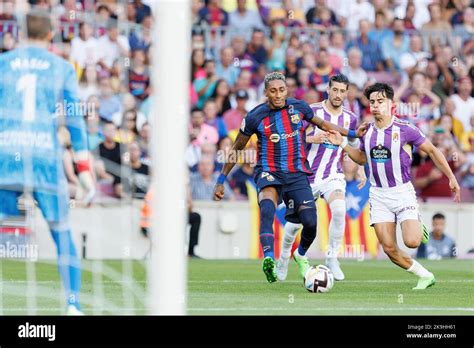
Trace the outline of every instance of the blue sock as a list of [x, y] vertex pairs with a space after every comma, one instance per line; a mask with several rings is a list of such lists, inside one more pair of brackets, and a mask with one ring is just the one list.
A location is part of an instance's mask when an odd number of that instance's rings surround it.
[[273, 225], [274, 217], [276, 209], [275, 204], [269, 199], [265, 199], [260, 202], [260, 240], [264, 255], [264, 257], [270, 257], [274, 260], [274, 238]]
[[316, 237], [317, 227], [317, 220], [316, 211], [313, 209], [303, 209], [299, 214], [299, 219], [303, 226], [300, 243], [298, 247], [298, 251], [299, 255], [304, 256]]
[[58, 257], [58, 269], [66, 292], [68, 305], [73, 305], [78, 309], [80, 309], [79, 295], [81, 284], [81, 275], [80, 262], [77, 256], [70, 230], [62, 231], [52, 230], [51, 231], [53, 239], [56, 245]]

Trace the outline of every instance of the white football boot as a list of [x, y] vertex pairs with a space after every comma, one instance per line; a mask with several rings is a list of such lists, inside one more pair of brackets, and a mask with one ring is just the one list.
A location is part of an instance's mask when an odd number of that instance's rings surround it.
[[68, 305], [66, 311], [66, 315], [69, 316], [84, 316], [84, 313], [78, 309], [73, 305]]
[[339, 260], [338, 262], [337, 258], [331, 257], [333, 258], [327, 258], [326, 261], [326, 265], [332, 272], [334, 276], [334, 279], [338, 281], [341, 281], [345, 279], [344, 273], [342, 271], [340, 267]]
[[276, 265], [276, 274], [279, 281], [283, 281], [287, 278], [288, 268], [290, 258], [284, 258], [281, 256]]

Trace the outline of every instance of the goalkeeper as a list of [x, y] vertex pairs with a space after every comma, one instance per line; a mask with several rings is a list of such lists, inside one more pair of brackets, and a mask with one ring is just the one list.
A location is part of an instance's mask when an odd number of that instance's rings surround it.
[[62, 156], [62, 149], [57, 137], [58, 120], [56, 113], [59, 105], [64, 105], [66, 125], [70, 134], [80, 181], [88, 193], [85, 197], [89, 203], [94, 193], [94, 187], [89, 168], [86, 133], [83, 115], [78, 113], [77, 78], [72, 65], [63, 59], [48, 52], [47, 48], [52, 38], [52, 28], [49, 13], [33, 10], [26, 16], [27, 34], [28, 40], [27, 44], [7, 53], [0, 54], [0, 70], [2, 74], [0, 81], [0, 222], [7, 217], [18, 215], [17, 200], [24, 192], [31, 192], [48, 224], [58, 255], [58, 268], [67, 296], [67, 304], [66, 313], [72, 315], [82, 315], [79, 298], [81, 279], [80, 263], [72, 238], [68, 216], [69, 204], [68, 187], [63, 167]]

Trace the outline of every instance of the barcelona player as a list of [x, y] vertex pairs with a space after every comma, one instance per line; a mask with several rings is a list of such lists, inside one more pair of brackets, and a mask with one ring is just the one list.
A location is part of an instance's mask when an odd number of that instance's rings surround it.
[[[277, 206], [282, 199], [287, 206], [286, 217], [287, 221], [303, 224], [301, 240], [298, 249], [294, 254], [294, 259], [298, 265], [301, 277], [309, 267], [309, 261], [305, 255], [316, 236], [316, 225], [317, 221], [315, 204], [308, 178], [313, 173], [306, 158], [305, 126], [304, 121], [309, 122], [319, 127], [324, 131], [334, 130], [352, 138], [361, 137], [365, 132], [367, 125], [363, 124], [356, 130], [349, 130], [326, 121], [314, 115], [313, 110], [303, 101], [287, 98], [287, 88], [284, 74], [273, 72], [266, 75], [264, 82], [264, 90], [267, 102], [259, 105], [249, 112], [242, 122], [240, 131], [233, 145], [231, 153], [243, 150], [249, 139], [253, 134], [257, 134], [258, 155], [255, 176], [255, 181], [257, 186], [260, 211], [260, 240], [264, 256], [262, 268], [268, 282], [272, 283], [277, 280], [274, 257], [274, 235], [272, 225]], [[221, 200], [224, 195], [224, 181], [236, 162], [228, 161], [223, 167], [214, 189], [214, 200]]]
[[62, 149], [57, 136], [58, 120], [56, 111], [63, 105], [66, 112], [65, 122], [70, 134], [80, 181], [88, 193], [88, 197], [92, 196], [94, 189], [92, 178], [89, 168], [85, 122], [80, 110], [77, 94], [77, 77], [72, 65], [63, 59], [48, 52], [47, 48], [52, 37], [51, 21], [47, 12], [32, 10], [26, 17], [28, 43], [12, 51], [0, 55], [0, 70], [2, 74], [0, 81], [0, 222], [9, 216], [19, 215], [17, 200], [25, 192], [31, 192], [48, 224], [57, 249], [58, 259], [58, 268], [67, 296], [67, 314], [82, 315], [79, 298], [81, 279], [81, 271], [68, 220], [69, 199], [67, 182], [63, 168]]

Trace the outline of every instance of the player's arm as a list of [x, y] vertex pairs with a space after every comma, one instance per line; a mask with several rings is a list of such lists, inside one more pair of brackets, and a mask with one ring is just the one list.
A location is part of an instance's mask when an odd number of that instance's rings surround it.
[[351, 147], [348, 143], [347, 139], [344, 139], [338, 131], [334, 130], [329, 130], [329, 136], [328, 138], [331, 143], [335, 145], [341, 146], [343, 149], [349, 156], [353, 161], [362, 166], [364, 166], [367, 162], [367, 158], [365, 153], [359, 149]]
[[306, 141], [307, 143], [316, 144], [321, 144], [327, 141], [329, 133], [322, 131], [324, 132], [319, 132], [314, 135], [306, 135]]
[[456, 202], [460, 202], [460, 187], [455, 176], [450, 167], [446, 159], [440, 150], [435, 147], [429, 139], [425, 139], [425, 140], [419, 147], [419, 149], [427, 153], [433, 161], [437, 168], [443, 172], [443, 174], [447, 176], [449, 180], [449, 186], [451, 190], [455, 195], [454, 200]]
[[324, 131], [328, 131], [333, 130], [339, 132], [341, 135], [350, 137], [351, 138], [359, 138], [366, 134], [367, 128], [367, 123], [363, 122], [356, 130], [343, 128], [337, 125], [327, 121], [315, 115], [308, 121], [317, 126]]
[[74, 153], [74, 161], [77, 167], [79, 180], [86, 191], [88, 192], [84, 200], [86, 204], [90, 203], [95, 193], [95, 187], [91, 172], [85, 121], [83, 115], [77, 112], [81, 109], [79, 106], [79, 99], [77, 94], [78, 84], [77, 78], [74, 70], [69, 63], [65, 63], [65, 78], [63, 90], [63, 99], [66, 103], [66, 105], [73, 105], [74, 107], [70, 108], [66, 108], [66, 116], [65, 114], [66, 125], [71, 137], [71, 143]]
[[[221, 200], [224, 196], [224, 183], [227, 176], [235, 165], [236, 160], [238, 156], [230, 156], [226, 159], [226, 163], [224, 164], [216, 184], [214, 188], [214, 200]], [[230, 154], [237, 154], [245, 148], [250, 138], [251, 137], [240, 132], [239, 132], [233, 145], [231, 149]], [[236, 159], [234, 160], [229, 160], [229, 157]]]

